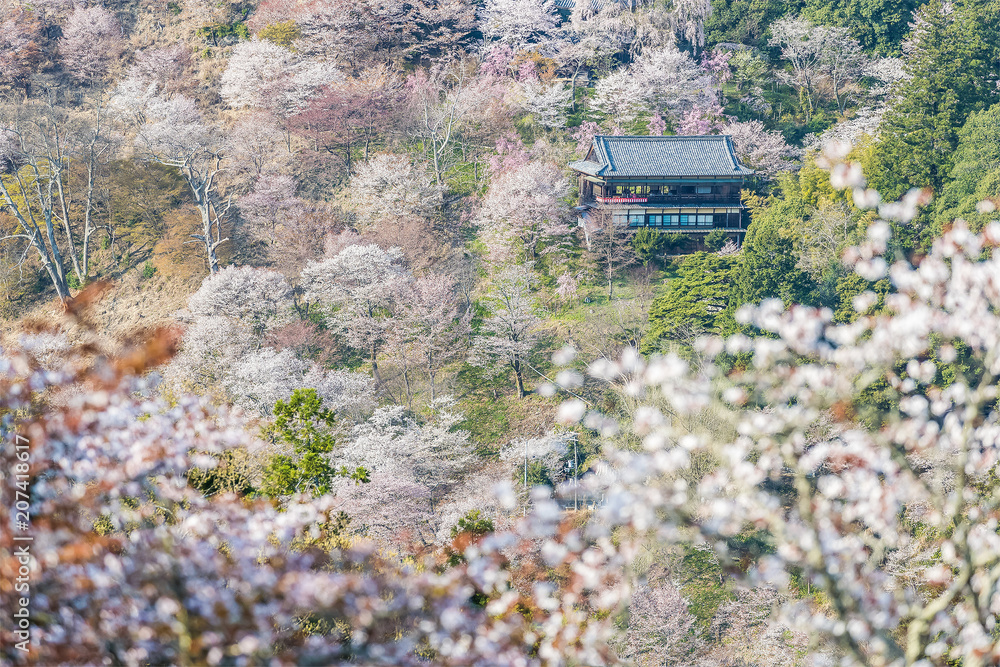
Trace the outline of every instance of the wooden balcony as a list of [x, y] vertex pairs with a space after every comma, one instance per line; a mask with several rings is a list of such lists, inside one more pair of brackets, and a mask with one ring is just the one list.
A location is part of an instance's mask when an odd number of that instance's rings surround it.
[[647, 195], [630, 195], [596, 196], [592, 199], [594, 203], [610, 205], [641, 204], [647, 207], [689, 206], [719, 207], [723, 206], [730, 207], [740, 206], [741, 202], [739, 195], [708, 194], [651, 194]]

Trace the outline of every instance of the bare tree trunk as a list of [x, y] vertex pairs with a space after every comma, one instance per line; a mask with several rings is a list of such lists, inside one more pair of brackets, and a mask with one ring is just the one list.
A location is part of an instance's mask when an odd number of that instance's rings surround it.
[[434, 369], [433, 355], [429, 353], [427, 356], [427, 368], [430, 385], [431, 399], [432, 404], [436, 398], [436, 388], [435, 384], [436, 372]]
[[381, 385], [381, 381], [378, 368], [377, 359], [377, 344], [372, 342], [371, 349], [371, 358], [373, 377], [377, 385]]
[[402, 362], [404, 386], [407, 399], [407, 405], [412, 411], [412, 393], [409, 378], [409, 368], [405, 353], [401, 352], [400, 357]]
[[526, 394], [524, 385], [520, 359], [515, 359], [512, 365], [514, 370], [518, 395], [518, 399], [523, 399]]

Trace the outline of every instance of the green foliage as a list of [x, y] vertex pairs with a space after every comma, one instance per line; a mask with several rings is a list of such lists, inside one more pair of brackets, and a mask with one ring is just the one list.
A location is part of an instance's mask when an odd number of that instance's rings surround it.
[[258, 37], [267, 40], [284, 47], [291, 48], [294, 41], [301, 37], [301, 31], [294, 21], [289, 20], [272, 24], [262, 29], [258, 33]]
[[712, 11], [705, 23], [706, 43], [734, 42], [763, 48], [767, 48], [767, 29], [771, 23], [786, 14], [795, 14], [801, 5], [795, 0], [786, 3], [779, 0], [712, 0]]
[[645, 351], [650, 352], [660, 348], [665, 342], [678, 339], [686, 334], [700, 334], [718, 331], [721, 317], [727, 305], [733, 271], [737, 261], [734, 256], [721, 256], [704, 252], [699, 252], [691, 255], [682, 262], [677, 278], [671, 282], [669, 291], [654, 300], [650, 310], [650, 329], [644, 344]]
[[[537, 460], [529, 460], [527, 464], [527, 488], [532, 488], [536, 486], [546, 486], [554, 488], [555, 484], [552, 479], [550, 472], [544, 462]], [[513, 473], [513, 478], [518, 484], [523, 484], [525, 480], [525, 468], [523, 460]]]
[[249, 30], [244, 22], [240, 21], [227, 24], [220, 23], [203, 26], [197, 30], [197, 35], [213, 45], [214, 46], [219, 46], [221, 41], [234, 37], [238, 40], [250, 40], [250, 35]]
[[300, 389], [294, 391], [288, 402], [278, 400], [274, 407], [275, 422], [268, 430], [275, 439], [291, 446], [296, 456], [278, 455], [273, 457], [265, 470], [262, 492], [266, 495], [273, 497], [308, 491], [316, 495], [322, 495], [329, 492], [334, 478], [338, 476], [351, 478], [360, 483], [368, 483], [368, 473], [363, 467], [350, 471], [344, 467], [337, 469], [331, 466], [327, 455], [334, 450], [336, 442], [334, 434], [335, 416], [333, 411], [322, 407], [322, 399], [314, 389]]
[[997, 84], [1000, 73], [996, 66], [1000, 53], [1000, 0], [973, 0], [953, 5], [942, 0], [931, 0], [919, 11], [923, 24], [914, 41], [915, 48], [905, 67], [911, 78], [902, 84], [899, 100], [886, 115], [881, 130], [882, 139], [867, 170], [874, 187], [886, 198], [896, 199], [913, 186], [940, 188], [951, 169], [954, 150], [959, 142], [958, 131], [972, 112], [984, 109], [1000, 100]]
[[801, 202], [791, 199], [779, 199], [757, 209], [743, 245], [739, 263], [734, 273], [728, 312], [733, 313], [742, 304], [757, 304], [768, 298], [779, 298], [787, 305], [794, 303], [808, 303], [810, 294], [814, 286], [807, 274], [797, 267], [798, 257], [795, 251], [796, 224], [801, 221], [803, 209]]
[[912, 18], [913, 13], [922, 3], [918, 0], [806, 0], [802, 14], [817, 24], [847, 27], [865, 51], [882, 56], [898, 56], [901, 52], [901, 44], [910, 31], [908, 25]]
[[648, 266], [650, 262], [655, 260], [663, 255], [677, 253], [687, 245], [691, 240], [689, 235], [676, 232], [664, 232], [648, 227], [642, 227], [636, 231], [631, 240], [632, 248], [644, 266]]
[[248, 468], [244, 464], [247, 458], [247, 452], [243, 449], [234, 449], [215, 455], [216, 465], [210, 468], [192, 468], [188, 473], [188, 483], [207, 497], [222, 493], [235, 493], [242, 496], [253, 495], [255, 491], [248, 472]]
[[669, 254], [678, 252], [691, 242], [691, 238], [689, 235], [677, 232], [671, 232], [667, 233], [661, 233], [662, 242], [665, 253]]
[[728, 239], [728, 236], [724, 230], [720, 229], [714, 229], [705, 236], [704, 244], [707, 249], [711, 251], [718, 251], [723, 247]]
[[[464, 547], [482, 537], [493, 532], [495, 528], [491, 519], [482, 517], [480, 510], [470, 510], [465, 516], [459, 519], [456, 525], [452, 527], [450, 532], [452, 539], [461, 538], [456, 544], [457, 550], [450, 546], [445, 549], [448, 556], [448, 564], [454, 567], [465, 561], [464, 553]], [[478, 606], [484, 606], [488, 599], [481, 591], [476, 591], [470, 601]]]
[[494, 525], [491, 519], [482, 517], [480, 510], [470, 510], [465, 516], [459, 519], [456, 525], [451, 528], [451, 537], [454, 538], [461, 534], [465, 533], [470, 535], [475, 538], [494, 532]]
[[141, 276], [142, 280], [147, 280], [151, 278], [156, 274], [157, 270], [155, 266], [151, 262], [147, 260], [144, 264], [142, 269]]
[[964, 218], [975, 231], [980, 231], [987, 221], [996, 218], [996, 213], [984, 214], [975, 210], [978, 202], [990, 198], [997, 199], [1000, 195], [1000, 104], [995, 104], [986, 110], [971, 114], [958, 134], [958, 146], [952, 158], [954, 165], [949, 175], [949, 179], [936, 202], [934, 230], [938, 235], [957, 218]]
[[81, 282], [75, 273], [71, 272], [66, 275], [66, 281], [67, 285], [70, 289], [79, 290], [82, 286]]
[[688, 547], [682, 557], [678, 571], [680, 590], [689, 602], [688, 609], [698, 620], [699, 624], [704, 630], [709, 627], [719, 606], [732, 597], [723, 582], [722, 567], [712, 550]]
[[638, 230], [632, 237], [632, 246], [643, 265], [646, 266], [660, 254], [664, 252], [665, 242], [664, 235], [653, 228], [643, 227]]
[[[885, 296], [891, 292], [891, 283], [886, 277], [874, 283], [868, 281], [852, 271], [839, 279], [836, 284], [838, 303], [834, 316], [834, 321], [842, 323], [852, 322], [862, 315], [874, 315], [884, 310]], [[854, 298], [869, 290], [878, 296], [877, 301], [862, 312], [857, 311], [854, 304]]]
[[770, 65], [766, 58], [757, 52], [749, 50], [734, 51], [728, 62], [733, 72], [732, 80], [739, 92], [763, 84], [770, 75]]
[[176, 2], [171, 1], [166, 4], [168, 12], [174, 15], [179, 15], [182, 11], [180, 4]]

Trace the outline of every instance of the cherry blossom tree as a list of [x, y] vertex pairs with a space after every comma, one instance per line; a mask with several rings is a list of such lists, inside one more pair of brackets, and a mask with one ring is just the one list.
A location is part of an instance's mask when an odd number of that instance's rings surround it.
[[793, 629], [774, 616], [774, 608], [783, 602], [776, 589], [770, 585], [738, 591], [734, 600], [726, 601], [720, 606], [712, 623], [711, 631], [722, 640], [722, 645], [710, 653], [712, 657], [723, 661], [764, 662], [771, 665], [792, 667], [801, 664], [801, 654], [808, 652], [817, 662], [833, 660], [833, 653], [818, 647], [808, 651], [809, 639], [805, 633]]
[[512, 371], [519, 399], [524, 398], [525, 392], [523, 376], [525, 364], [537, 338], [540, 311], [531, 292], [533, 278], [529, 269], [520, 265], [511, 265], [498, 269], [491, 278], [485, 294], [479, 301], [490, 312], [474, 337], [468, 362], [498, 374], [506, 370]]
[[515, 133], [499, 137], [496, 141], [496, 155], [490, 156], [487, 162], [491, 176], [497, 177], [504, 173], [518, 170], [527, 166], [531, 159], [531, 155], [519, 137]]
[[766, 130], [761, 121], [749, 121], [745, 122], [731, 121], [721, 129], [721, 133], [731, 136], [736, 153], [741, 163], [753, 169], [767, 178], [773, 178], [780, 172], [794, 169], [802, 151], [788, 144], [779, 132]]
[[399, 299], [403, 309], [394, 332], [395, 344], [404, 348], [404, 353], [417, 358], [429, 380], [431, 403], [436, 400], [437, 379], [442, 367], [461, 353], [461, 341], [468, 336], [471, 311], [460, 317], [455, 281], [444, 274], [432, 274], [420, 277], [403, 286]]
[[192, 78], [190, 72], [192, 65], [190, 47], [181, 41], [171, 46], [145, 49], [135, 52], [133, 64], [127, 69], [127, 79], [146, 85], [155, 84], [157, 89], [169, 94], [183, 92], [190, 86]]
[[480, 29], [487, 43], [496, 42], [510, 45], [516, 51], [524, 50], [529, 44], [545, 40], [550, 32], [554, 30], [557, 24], [557, 17], [553, 3], [549, 0], [487, 0], [480, 12]]
[[444, 173], [450, 165], [454, 146], [466, 117], [473, 112], [475, 104], [485, 100], [477, 92], [485, 92], [471, 83], [465, 62], [452, 58], [437, 59], [428, 70], [419, 70], [408, 77], [406, 82], [407, 104], [410, 120], [409, 132], [423, 143], [425, 153], [433, 168], [436, 184], [442, 187]]
[[571, 68], [572, 72], [570, 84], [572, 94], [571, 99], [573, 111], [576, 111], [576, 96], [577, 78], [585, 67], [605, 69], [615, 53], [619, 52], [631, 37], [628, 29], [621, 18], [622, 7], [617, 3], [575, 3], [569, 22], [563, 24], [562, 29], [553, 47], [556, 49], [555, 57], [562, 66]]
[[[473, 460], [469, 432], [456, 428], [463, 416], [454, 410], [454, 400], [450, 397], [441, 397], [432, 403], [433, 415], [426, 423], [419, 424], [407, 415], [403, 406], [394, 406], [377, 409], [368, 420], [353, 427], [349, 440], [336, 454], [333, 460], [350, 468], [363, 467], [367, 470], [393, 478], [410, 487], [405, 491], [409, 496], [422, 498], [431, 510], [462, 476]], [[400, 528], [400, 515], [393, 525]], [[405, 502], [406, 495], [395, 502]], [[402, 522], [414, 527], [413, 521]], [[375, 512], [385, 512], [384, 508], [378, 508]], [[430, 518], [425, 511], [425, 520]]]
[[399, 549], [405, 549], [416, 543], [428, 541], [432, 531], [433, 515], [429, 489], [406, 476], [402, 477], [388, 472], [376, 472], [371, 474], [369, 483], [359, 485], [348, 479], [335, 484], [335, 500], [350, 515], [352, 528], [361, 534], [380, 543]]
[[399, 100], [401, 82], [393, 69], [383, 65], [370, 68], [357, 77], [336, 82], [326, 87], [290, 120], [291, 127], [311, 141], [315, 151], [323, 150], [330, 153], [343, 152], [343, 162], [349, 170], [353, 161], [352, 150], [360, 146], [364, 146], [364, 160], [368, 160], [370, 151], [379, 136], [384, 133], [387, 120]]
[[705, 45], [704, 25], [707, 18], [711, 15], [712, 7], [710, 0], [673, 0], [670, 17], [674, 32], [692, 46], [695, 51]]
[[26, 100], [29, 96], [31, 86], [30, 78], [43, 57], [41, 46], [43, 26], [35, 11], [19, 3], [6, 3], [0, 13], [0, 79], [3, 83], [22, 90]]
[[675, 117], [695, 103], [706, 103], [715, 97], [712, 88], [711, 80], [691, 57], [672, 44], [660, 49], [646, 50], [630, 65], [603, 78], [596, 84], [592, 106], [608, 116], [615, 122], [622, 124], [629, 123], [641, 112], [666, 113]]
[[533, 258], [539, 253], [539, 247], [545, 240], [559, 237], [569, 233], [563, 201], [569, 190], [562, 172], [549, 162], [533, 161], [516, 169], [495, 176], [484, 198], [476, 221], [483, 231], [483, 235], [492, 255], [499, 259], [508, 259], [523, 251], [528, 258]]
[[64, 68], [79, 80], [92, 81], [102, 78], [107, 74], [110, 67], [117, 63], [124, 50], [124, 42], [122, 29], [116, 17], [106, 9], [99, 6], [89, 7], [77, 5], [63, 28], [59, 48]]
[[798, 17], [785, 17], [775, 22], [770, 29], [772, 35], [770, 45], [782, 47], [782, 57], [792, 65], [793, 71], [791, 75], [779, 72], [779, 78], [798, 90], [801, 102], [804, 93], [807, 104], [805, 108], [807, 119], [811, 116], [813, 109], [813, 97], [816, 84], [823, 73], [827, 49], [828, 28], [815, 26], [806, 19]]
[[190, 323], [182, 339], [179, 356], [164, 370], [168, 385], [176, 392], [196, 390], [218, 391], [231, 402], [253, 413], [269, 416], [277, 401], [288, 399], [296, 389], [314, 389], [328, 408], [354, 416], [371, 408], [374, 389], [369, 378], [361, 374], [342, 371], [323, 371], [316, 363], [298, 357], [293, 349], [266, 346], [269, 335], [292, 320], [292, 289], [283, 276], [275, 271], [245, 267], [227, 267], [216, 273], [206, 277], [200, 289], [189, 298], [186, 316]]
[[281, 274], [274, 271], [243, 267], [230, 266], [205, 278], [200, 288], [188, 299], [188, 309], [193, 316], [200, 317], [223, 316], [234, 320], [247, 327], [256, 335], [263, 335], [268, 328], [281, 325], [287, 318], [291, 305], [291, 288]]
[[321, 89], [339, 77], [335, 69], [319, 61], [299, 59], [294, 52], [271, 41], [255, 39], [234, 46], [225, 71], [220, 80], [220, 94], [230, 107], [239, 109], [246, 108], [267, 109], [288, 116], [302, 110], [309, 99]]
[[572, 93], [572, 89], [566, 89], [561, 82], [545, 83], [535, 77], [521, 83], [520, 103], [525, 110], [534, 116], [541, 125], [549, 129], [563, 127], [566, 122], [566, 109], [569, 104]]
[[302, 271], [302, 285], [308, 298], [313, 299], [331, 309], [326, 316], [327, 321], [343, 333], [350, 346], [368, 352], [375, 380], [379, 381], [378, 354], [393, 324], [389, 316], [399, 288], [408, 277], [401, 264], [403, 255], [398, 248], [383, 249], [374, 244], [354, 244], [346, 247], [335, 255], [319, 261], [312, 262]]
[[852, 36], [847, 28], [839, 27], [826, 27], [825, 32], [825, 42], [821, 60], [821, 65], [831, 83], [839, 111], [844, 113], [844, 101], [841, 97], [841, 89], [846, 82], [857, 79], [865, 69], [867, 59], [861, 49], [859, 42]]
[[370, 378], [360, 373], [336, 370], [324, 371], [316, 364], [298, 358], [292, 350], [263, 347], [249, 352], [231, 361], [221, 379], [221, 384], [232, 402], [250, 412], [263, 415], [271, 415], [277, 401], [286, 400], [298, 389], [313, 389], [322, 400], [325, 407], [343, 415], [359, 415], [372, 409], [375, 403], [374, 388]]
[[715, 134], [723, 124], [722, 107], [715, 101], [703, 107], [696, 104], [686, 113], [682, 116], [677, 126], [677, 133], [681, 135], [702, 135]]
[[571, 135], [577, 142], [576, 150], [577, 154], [585, 156], [589, 151], [593, 144], [593, 140], [595, 136], [602, 133], [600, 126], [596, 122], [590, 121], [584, 121]]
[[237, 202], [241, 215], [260, 238], [265, 238], [272, 247], [278, 242], [279, 228], [284, 228], [288, 223], [306, 215], [309, 208], [308, 204], [296, 195], [296, 180], [289, 175], [265, 173], [260, 175], [252, 191], [240, 198]]
[[348, 195], [351, 207], [362, 221], [368, 224], [386, 224], [399, 217], [406, 216], [431, 217], [436, 214], [443, 202], [442, 188], [436, 185], [421, 165], [415, 164], [409, 156], [394, 154], [379, 154], [359, 166], [349, 185]]
[[642, 586], [633, 592], [629, 607], [628, 628], [622, 640], [620, 656], [639, 665], [652, 667], [687, 664], [699, 647], [695, 625], [696, 619], [688, 609], [688, 603], [677, 588], [667, 581], [659, 586]]
[[291, 155], [277, 118], [266, 112], [252, 112], [243, 115], [227, 132], [227, 143], [228, 153], [234, 164], [234, 170], [242, 170], [259, 179], [263, 172], [282, 172], [291, 161]]

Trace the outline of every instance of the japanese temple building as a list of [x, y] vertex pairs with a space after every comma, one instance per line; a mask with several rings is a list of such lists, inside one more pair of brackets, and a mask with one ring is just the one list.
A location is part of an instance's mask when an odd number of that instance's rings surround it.
[[693, 136], [625, 136], [597, 135], [586, 157], [568, 165], [579, 174], [580, 205], [585, 209], [605, 204], [619, 224], [635, 228], [650, 227], [665, 231], [697, 234], [722, 229], [732, 233], [734, 239], [741, 243], [749, 222], [748, 212], [741, 202], [740, 193], [746, 179], [754, 175], [754, 171], [740, 164], [729, 135]]

